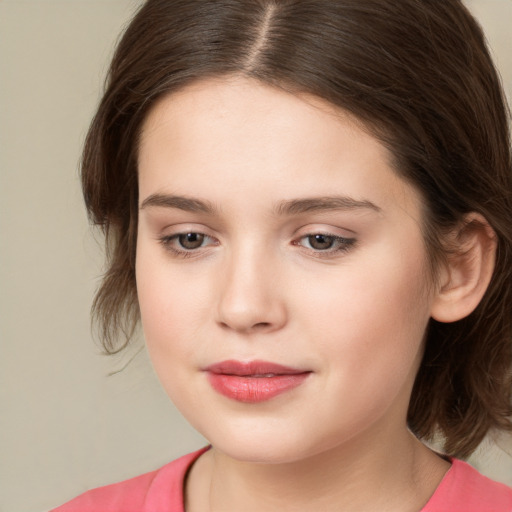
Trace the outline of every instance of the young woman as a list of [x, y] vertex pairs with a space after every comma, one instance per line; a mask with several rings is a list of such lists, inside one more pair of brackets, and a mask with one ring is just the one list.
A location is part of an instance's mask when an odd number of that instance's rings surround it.
[[[228, 511], [512, 511], [512, 489], [484, 478], [463, 461], [490, 431], [511, 429], [512, 305], [512, 172], [507, 110], [500, 85], [478, 25], [459, 0], [209, 0], [147, 0], [121, 39], [111, 66], [107, 89], [87, 138], [82, 171], [85, 199], [92, 220], [106, 231], [111, 263], [93, 308], [103, 327], [105, 349], [111, 353], [124, 348], [140, 316], [150, 356], [163, 387], [187, 419], [212, 445], [135, 479], [93, 490], [55, 510], [59, 511], [187, 512]], [[444, 439], [444, 453], [436, 453], [423, 443], [437, 437]]]

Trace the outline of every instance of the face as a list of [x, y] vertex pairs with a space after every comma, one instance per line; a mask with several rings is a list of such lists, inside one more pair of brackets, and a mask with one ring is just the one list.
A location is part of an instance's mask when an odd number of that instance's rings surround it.
[[421, 199], [414, 189], [395, 174], [387, 150], [352, 118], [316, 97], [293, 95], [241, 77], [198, 82], [158, 102], [143, 126], [139, 158], [140, 213], [136, 265], [136, 275], [142, 322], [149, 353], [162, 385], [181, 412], [217, 449], [239, 460], [280, 462], [298, 460], [395, 429], [405, 429], [408, 400], [422, 353], [422, 343], [432, 304], [426, 253], [421, 232]]

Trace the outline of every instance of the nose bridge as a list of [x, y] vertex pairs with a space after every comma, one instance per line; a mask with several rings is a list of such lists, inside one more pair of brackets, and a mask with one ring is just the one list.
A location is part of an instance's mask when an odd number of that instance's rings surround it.
[[282, 327], [286, 320], [286, 311], [283, 295], [279, 285], [279, 272], [277, 259], [274, 255], [273, 249], [266, 244], [252, 240], [248, 240], [232, 247], [224, 263], [222, 273], [219, 277], [221, 283], [218, 301], [218, 320], [223, 326], [240, 332], [269, 331]]

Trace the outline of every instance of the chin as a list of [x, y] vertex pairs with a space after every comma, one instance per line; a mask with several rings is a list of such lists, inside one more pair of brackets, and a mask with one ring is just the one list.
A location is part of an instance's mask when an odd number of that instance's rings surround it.
[[343, 442], [338, 433], [325, 432], [321, 437], [316, 429], [316, 434], [303, 429], [295, 422], [291, 425], [286, 422], [266, 419], [258, 422], [244, 421], [232, 422], [228, 425], [215, 425], [209, 424], [204, 428], [196, 426], [197, 430], [211, 443], [214, 449], [236, 461], [260, 464], [288, 464], [309, 458], [331, 449]]
[[293, 463], [304, 458], [301, 453], [297, 451], [297, 446], [284, 446], [280, 443], [253, 442], [247, 443], [240, 441], [233, 440], [225, 443], [212, 443], [212, 446], [217, 450], [232, 459], [242, 462], [257, 464], [284, 464]]
[[303, 457], [299, 453], [298, 446], [304, 446], [304, 435], [297, 436], [297, 428], [290, 429], [284, 425], [275, 425], [276, 421], [268, 420], [260, 421], [243, 421], [234, 421], [226, 423], [222, 422], [216, 425], [211, 422], [205, 425], [198, 425], [191, 421], [192, 426], [211, 443], [213, 447], [221, 453], [237, 461], [244, 462], [267, 464], [276, 464], [292, 462]]

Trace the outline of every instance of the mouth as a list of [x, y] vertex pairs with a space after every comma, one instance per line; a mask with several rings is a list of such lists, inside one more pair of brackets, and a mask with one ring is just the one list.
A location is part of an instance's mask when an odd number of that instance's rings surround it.
[[250, 403], [256, 403], [266, 401], [291, 390], [301, 385], [313, 371], [288, 367], [270, 362], [260, 361], [243, 362], [231, 360], [213, 364], [205, 369], [210, 384], [215, 391], [226, 397], [239, 402]]

